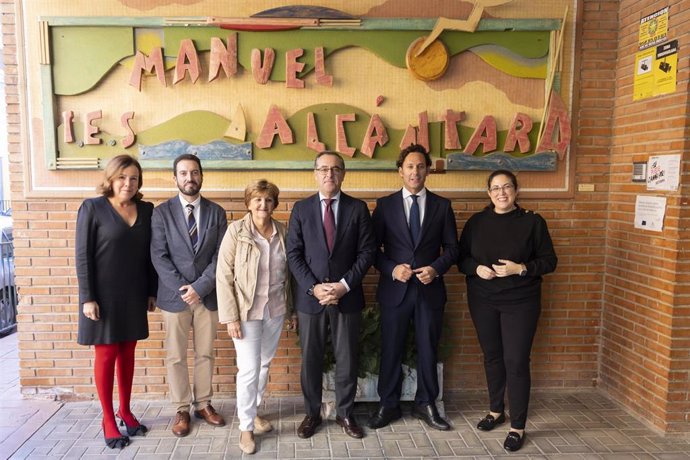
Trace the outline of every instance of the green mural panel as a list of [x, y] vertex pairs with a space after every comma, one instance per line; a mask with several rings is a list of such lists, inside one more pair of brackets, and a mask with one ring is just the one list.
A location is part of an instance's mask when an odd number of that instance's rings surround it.
[[122, 59], [134, 54], [134, 35], [132, 27], [51, 27], [51, 50], [55, 61], [53, 67], [54, 91], [55, 95], [76, 95], [90, 90], [105, 76], [108, 71]]

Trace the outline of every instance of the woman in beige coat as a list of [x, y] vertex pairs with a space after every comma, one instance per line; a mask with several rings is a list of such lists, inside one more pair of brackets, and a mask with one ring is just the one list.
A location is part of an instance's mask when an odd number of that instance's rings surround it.
[[236, 379], [237, 408], [241, 431], [239, 445], [243, 453], [252, 454], [256, 449], [254, 435], [270, 431], [274, 428], [269, 421], [257, 415], [257, 408], [260, 404], [267, 384], [269, 367], [277, 349], [285, 316], [292, 308], [290, 283], [285, 246], [286, 226], [272, 219], [272, 213], [278, 203], [279, 188], [266, 180], [259, 180], [246, 187], [245, 202], [249, 212], [241, 219], [229, 225], [219, 250], [216, 275], [219, 321], [227, 326], [227, 332], [232, 339], [236, 350], [238, 371]]

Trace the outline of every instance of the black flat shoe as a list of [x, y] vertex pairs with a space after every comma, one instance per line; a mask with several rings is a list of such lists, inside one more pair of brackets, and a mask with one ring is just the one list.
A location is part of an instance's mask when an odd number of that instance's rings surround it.
[[511, 452], [518, 451], [523, 445], [524, 441], [526, 437], [526, 432], [521, 436], [516, 432], [512, 431], [508, 433], [508, 434], [504, 442], [504, 448], [508, 451], [513, 451]]
[[479, 421], [477, 425], [477, 429], [484, 431], [491, 431], [497, 426], [505, 422], [506, 421], [505, 414], [506, 413], [502, 413], [497, 419], [493, 415], [489, 414]]
[[121, 415], [119, 409], [115, 416], [120, 419], [120, 426], [125, 426], [127, 432], [129, 436], [136, 436], [138, 435], [145, 436], [148, 431], [147, 427], [134, 418], [137, 424], [138, 425], [127, 425], [127, 424]]
[[387, 408], [380, 406], [376, 414], [371, 417], [368, 422], [368, 426], [373, 429], [381, 428], [386, 426], [392, 422], [397, 420], [401, 418], [402, 414], [401, 410], [399, 406], [394, 408]]
[[102, 427], [104, 435], [104, 438], [106, 446], [112, 449], [118, 448], [122, 450], [125, 446], [129, 445], [130, 441], [129, 437], [121, 435], [121, 436], [114, 438], [110, 438], [106, 437], [104, 423], [102, 423]]
[[428, 426], [441, 431], [446, 431], [450, 429], [450, 425], [442, 418], [440, 416], [434, 403], [432, 403], [425, 406], [414, 405], [412, 410], [411, 415], [425, 422]]

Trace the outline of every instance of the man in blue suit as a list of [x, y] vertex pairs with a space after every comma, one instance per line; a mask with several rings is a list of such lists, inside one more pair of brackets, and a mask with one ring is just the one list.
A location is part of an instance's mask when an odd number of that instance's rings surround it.
[[403, 182], [402, 190], [379, 199], [372, 217], [378, 248], [375, 265], [381, 274], [376, 296], [381, 308], [381, 356], [378, 389], [380, 400], [379, 410], [369, 421], [370, 428], [380, 428], [401, 417], [400, 402], [402, 379], [401, 365], [410, 321], [414, 323], [417, 352], [417, 390], [412, 415], [424, 421], [433, 428], [446, 431], [451, 427], [439, 414], [435, 405], [439, 392], [437, 373], [437, 349], [441, 333], [446, 294], [443, 276], [457, 260], [458, 252], [456, 223], [450, 201], [425, 189], [425, 182], [432, 160], [422, 145], [412, 145], [402, 151], [397, 162], [398, 170]]
[[310, 438], [321, 423], [322, 377], [326, 338], [330, 331], [336, 362], [335, 376], [336, 408], [336, 421], [350, 437], [361, 438], [364, 434], [352, 413], [356, 391], [358, 368], [358, 343], [362, 309], [365, 303], [362, 282], [375, 257], [375, 242], [369, 211], [365, 203], [340, 191], [345, 175], [345, 163], [337, 153], [326, 151], [317, 155], [314, 164], [318, 193], [295, 203], [290, 219], [287, 238], [287, 254], [290, 270], [297, 282], [294, 303], [297, 311], [302, 354], [301, 385], [304, 398], [306, 415], [297, 432], [299, 438]]
[[[225, 420], [211, 405], [214, 356], [213, 342], [216, 337], [218, 319], [215, 276], [218, 250], [227, 227], [226, 213], [222, 207], [202, 197], [200, 192], [203, 181], [203, 171], [199, 158], [190, 154], [182, 154], [175, 159], [173, 165], [173, 178], [179, 190], [179, 194], [155, 208], [152, 217], [151, 258], [159, 277], [157, 303], [162, 312], [166, 330], [165, 342], [167, 373], [171, 399], [176, 411], [172, 429], [173, 434], [179, 437], [186, 436], [190, 430], [190, 403], [195, 407], [194, 416], [214, 426], [224, 426]], [[190, 385], [187, 361], [187, 348], [189, 331], [193, 328], [194, 372], [193, 392]]]

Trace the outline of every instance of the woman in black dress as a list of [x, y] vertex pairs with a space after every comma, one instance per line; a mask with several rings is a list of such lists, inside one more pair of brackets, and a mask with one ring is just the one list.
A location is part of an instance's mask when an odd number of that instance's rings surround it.
[[95, 382], [103, 413], [102, 426], [106, 445], [111, 448], [129, 445], [129, 437], [121, 434], [117, 426], [113, 406], [113, 391], [115, 368], [117, 367], [118, 388], [120, 403], [117, 415], [130, 436], [143, 435], [149, 430], [134, 417], [130, 409], [130, 400], [134, 370], [134, 358], [137, 341], [148, 337], [147, 311], [154, 311], [157, 280], [150, 258], [150, 221], [153, 209], [152, 203], [141, 201], [142, 171], [138, 162], [128, 155], [119, 155], [110, 160], [105, 170], [103, 183], [97, 189], [103, 196], [85, 200], [78, 211], [76, 234], [76, 263], [79, 288], [79, 307], [78, 344], [95, 346]]
[[506, 386], [508, 390], [511, 428], [504, 443], [505, 450], [514, 451], [520, 449], [524, 441], [531, 382], [530, 371], [530, 353], [541, 309], [541, 289], [542, 275], [555, 271], [557, 259], [546, 223], [538, 214], [519, 207], [516, 200], [519, 192], [517, 180], [512, 172], [498, 169], [488, 177], [488, 192], [491, 202], [487, 208], [471, 217], [466, 223], [460, 239], [460, 271], [466, 275], [468, 302], [471, 315], [484, 356], [484, 364], [490, 400], [490, 412], [477, 425], [478, 429], [488, 431], [505, 422], [504, 401]]

